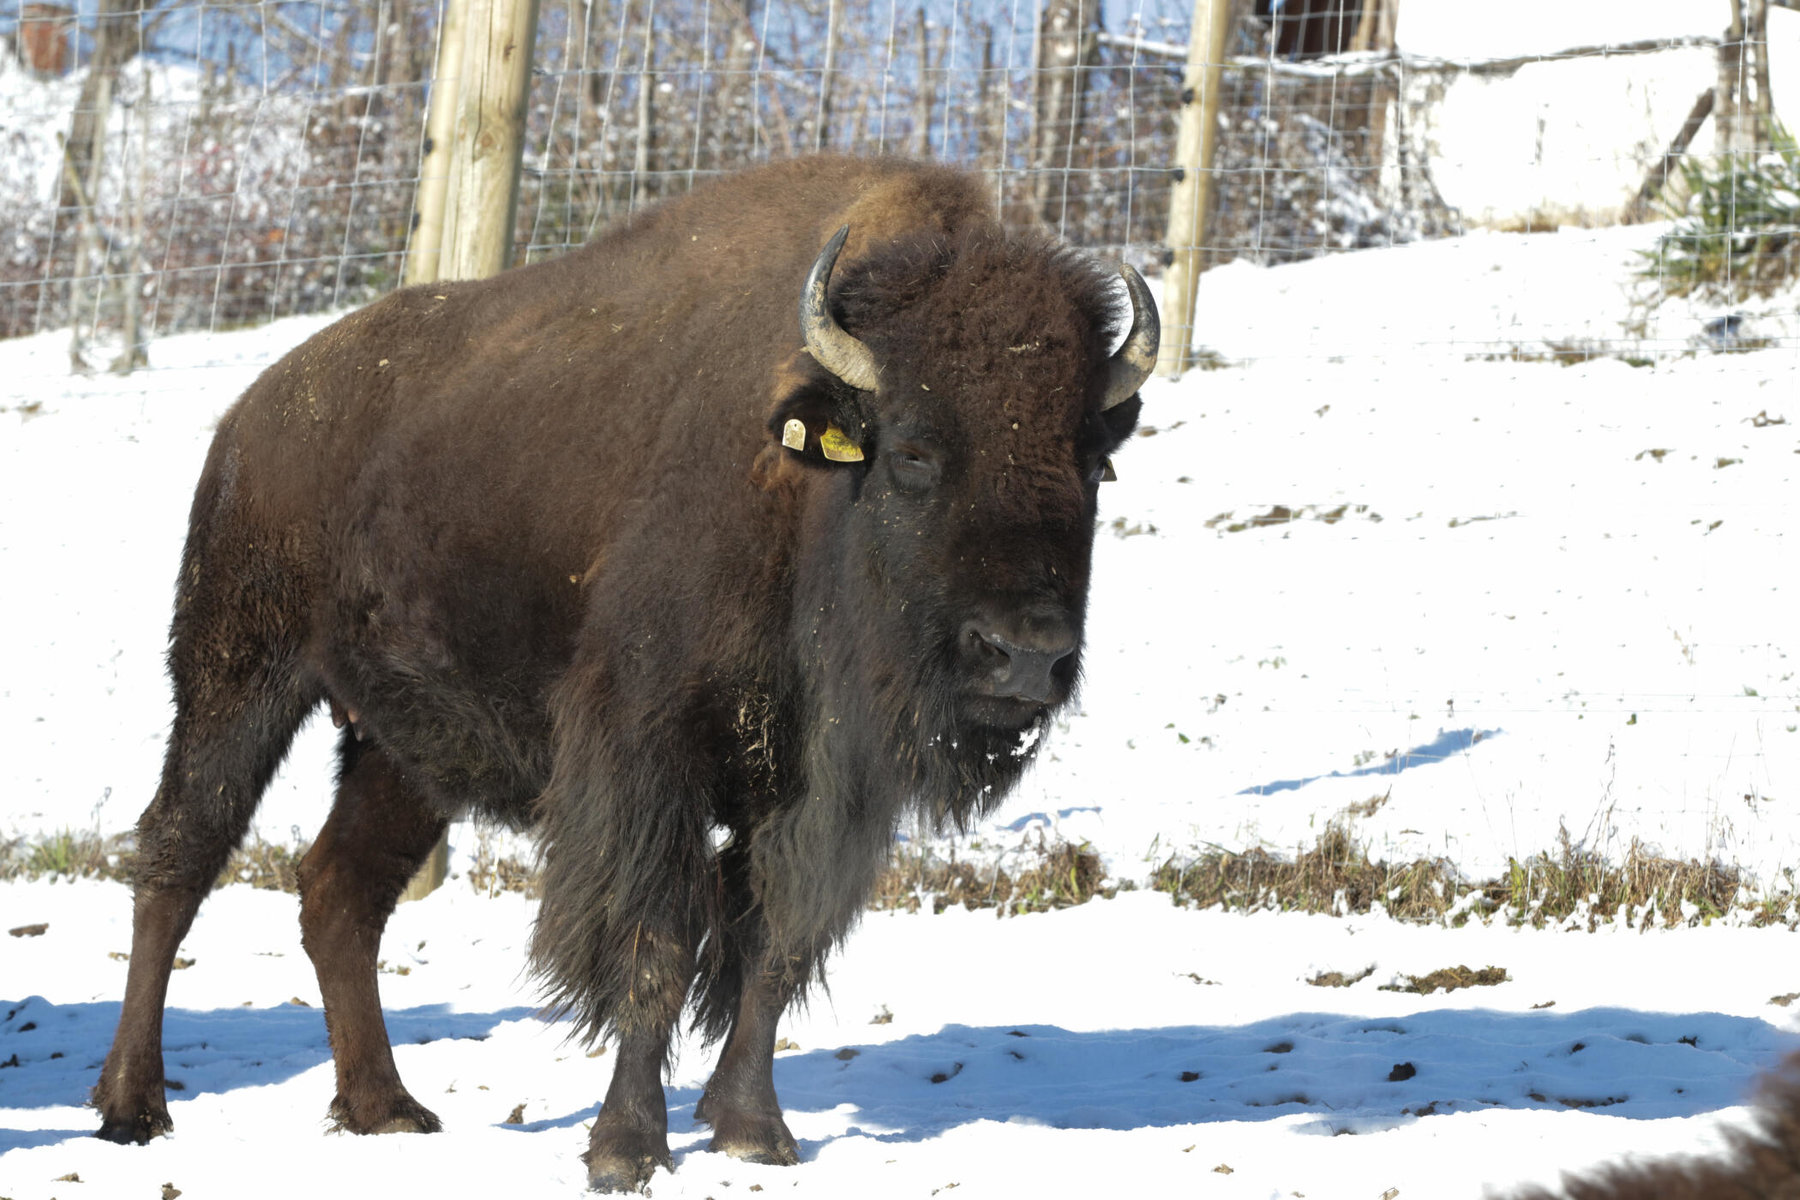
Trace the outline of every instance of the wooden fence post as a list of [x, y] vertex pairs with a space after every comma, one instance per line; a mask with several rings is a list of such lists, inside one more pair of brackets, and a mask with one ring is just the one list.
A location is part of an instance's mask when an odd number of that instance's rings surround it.
[[1204, 246], [1212, 160], [1217, 139], [1219, 87], [1234, 7], [1234, 0], [1195, 0], [1176, 146], [1177, 179], [1172, 189], [1161, 309], [1165, 328], [1157, 364], [1158, 374], [1178, 377], [1189, 365], [1193, 335], [1193, 315]]
[[432, 80], [419, 182], [415, 198], [413, 222], [403, 280], [406, 285], [433, 282], [438, 278], [442, 257], [454, 135], [462, 71], [464, 5], [461, 0], [446, 0], [440, 25], [437, 54]]
[[[407, 282], [484, 278], [510, 266], [524, 140], [525, 118], [537, 17], [537, 0], [448, 0], [427, 134], [435, 140], [442, 132], [442, 110], [455, 95], [443, 194], [434, 201], [426, 193], [431, 178], [422, 171], [414, 256], [408, 259]], [[402, 901], [422, 898], [440, 886], [448, 874], [448, 838], [442, 836], [401, 896]], [[438, 203], [443, 222], [437, 255], [424, 254], [425, 204]], [[445, 90], [445, 105], [439, 105], [438, 89]]]
[[466, 5], [461, 22], [463, 47], [458, 84], [439, 279], [478, 279], [510, 266], [538, 0], [459, 0]]

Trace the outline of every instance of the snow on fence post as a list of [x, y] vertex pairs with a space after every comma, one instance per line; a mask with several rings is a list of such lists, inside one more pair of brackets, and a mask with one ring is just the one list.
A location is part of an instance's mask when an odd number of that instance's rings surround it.
[[1195, 0], [1175, 155], [1178, 171], [1171, 192], [1166, 246], [1168, 254], [1163, 277], [1162, 319], [1165, 332], [1160, 348], [1157, 373], [1176, 378], [1186, 369], [1191, 353], [1193, 314], [1204, 245], [1212, 159], [1218, 131], [1218, 96], [1235, 0]]
[[[526, 108], [536, 30], [537, 0], [449, 0], [428, 122], [428, 137], [438, 137], [450, 94], [455, 96], [453, 131], [449, 143], [446, 196], [431, 197], [432, 179], [422, 170], [414, 234], [416, 258], [408, 258], [407, 283], [447, 279], [476, 279], [495, 274], [510, 265], [524, 141]], [[442, 884], [448, 873], [447, 833], [440, 838], [399, 899], [422, 899]], [[427, 231], [426, 205], [436, 204], [444, 227]], [[425, 254], [427, 236], [438, 242], [436, 254]], [[439, 105], [439, 87], [447, 100]]]

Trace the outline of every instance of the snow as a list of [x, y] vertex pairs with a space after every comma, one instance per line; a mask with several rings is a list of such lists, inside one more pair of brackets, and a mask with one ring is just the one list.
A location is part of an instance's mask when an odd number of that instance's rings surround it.
[[[830, 993], [785, 1022], [775, 1077], [805, 1161], [790, 1172], [711, 1155], [690, 1117], [711, 1056], [684, 1046], [668, 1087], [676, 1173], [652, 1180], [654, 1195], [699, 1197], [754, 1184], [803, 1196], [838, 1196], [879, 1183], [881, 1194], [920, 1195], [954, 1182], [970, 1195], [1166, 1195], [1204, 1180], [1215, 1195], [1478, 1196], [1482, 1186], [1538, 1178], [1611, 1151], [1710, 1145], [1758, 1071], [1800, 1042], [1769, 1015], [1768, 996], [1792, 986], [1773, 931], [1724, 928], [1567, 936], [1479, 926], [1456, 930], [1408, 927], [1390, 920], [1184, 911], [1143, 891], [1040, 917], [871, 914], [839, 960]], [[33, 990], [1, 1005], [0, 1040], [22, 1063], [6, 1080], [0, 1183], [13, 1198], [59, 1195], [58, 1177], [78, 1173], [89, 1195], [144, 1194], [165, 1180], [194, 1195], [235, 1195], [258, 1162], [273, 1156], [305, 1168], [255, 1178], [261, 1195], [310, 1195], [404, 1173], [410, 1184], [458, 1195], [567, 1196], [581, 1192], [580, 1149], [607, 1071], [535, 1016], [531, 991], [518, 981], [531, 906], [511, 895], [489, 900], [455, 884], [397, 912], [384, 951], [410, 972], [381, 979], [401, 1073], [452, 1133], [436, 1139], [323, 1136], [323, 1109], [334, 1085], [319, 998], [292, 922], [292, 898], [236, 885], [209, 901], [182, 952], [196, 962], [173, 977], [164, 1046], [177, 1134], [140, 1149], [90, 1139], [92, 1113], [80, 1107], [110, 1036], [125, 967], [106, 954], [129, 945], [128, 896], [116, 883], [11, 885], [7, 914], [49, 921], [48, 933], [0, 947], [6, 975]], [[1464, 961], [1507, 968], [1508, 984], [1423, 997], [1378, 990], [1393, 975]], [[1379, 962], [1376, 974], [1346, 990], [1308, 987], [1321, 968], [1357, 972]]]
[[1646, 40], [1719, 35], [1726, 21], [1713, 9], [1684, 0], [1587, 0], [1576, 6], [1553, 0], [1520, 0], [1509, 7], [1506, 21], [1471, 21], [1459, 0], [1411, 0], [1396, 18], [1396, 41], [1408, 52], [1457, 59], [1476, 59], [1555, 54], [1579, 47], [1615, 45]]
[[[1614, 860], [1631, 847], [1742, 866], [1755, 896], [1792, 890], [1800, 774], [1792, 563], [1800, 359], [1793, 293], [1744, 308], [1743, 328], [1774, 348], [1719, 355], [1703, 309], [1634, 310], [1629, 273], [1655, 228], [1479, 235], [1262, 269], [1233, 264], [1203, 278], [1199, 341], [1230, 365], [1146, 388], [1145, 424], [1103, 492], [1085, 686], [1016, 796], [955, 848], [963, 856], [1004, 855], [1045, 833], [1093, 844], [1115, 879], [1133, 881], [1215, 846], [1296, 851], [1337, 821], [1380, 859], [1444, 854], [1471, 879], [1570, 838]], [[1604, 920], [1595, 933], [1349, 917], [1183, 910], [1145, 889], [1046, 915], [871, 913], [835, 960], [830, 990], [784, 1021], [775, 1078], [804, 1161], [786, 1170], [714, 1156], [690, 1114], [716, 1051], [684, 1042], [669, 1079], [674, 1174], [652, 1179], [658, 1198], [742, 1193], [1001, 1196], [1466, 1197], [1625, 1155], [1715, 1149], [1759, 1073], [1800, 1044], [1781, 997], [1798, 990], [1786, 928], [1754, 929], [1739, 917], [1644, 933]], [[396, 912], [383, 943], [382, 991], [402, 1075], [449, 1135], [359, 1139], [322, 1133], [333, 1078], [317, 988], [299, 943], [293, 897], [233, 885], [202, 908], [171, 984], [166, 1056], [176, 1134], [143, 1148], [100, 1143], [84, 1101], [116, 1021], [130, 941], [130, 894], [119, 883], [36, 881], [0, 885], [0, 929], [47, 922], [44, 935], [1, 938], [0, 1065], [0, 1197], [191, 1195], [366, 1195], [375, 1179], [445, 1195], [572, 1196], [585, 1179], [579, 1155], [609, 1068], [544, 1020], [523, 964], [534, 904], [469, 887], [477, 831], [454, 827], [452, 883]], [[0, 619], [8, 638], [0, 684], [0, 837], [128, 829], [154, 786], [169, 709], [160, 659], [189, 494], [216, 417], [265, 363], [325, 323], [312, 317], [249, 331], [158, 340], [147, 373], [70, 379], [62, 334], [0, 343]], [[319, 720], [304, 735], [257, 818], [260, 836], [283, 844], [316, 831], [326, 809], [332, 729]], [[1507, 982], [1422, 996], [1383, 987], [1452, 965], [1504, 968]], [[1342, 989], [1308, 985], [1324, 971], [1367, 976]], [[1560, 366], [1555, 348], [1618, 354]]]
[[[1505, 225], [1510, 222], [1544, 229], [1560, 223], [1604, 223], [1629, 209], [1649, 172], [1662, 158], [1701, 93], [1717, 81], [1717, 52], [1709, 46], [1696, 46], [1650, 54], [1622, 56], [1592, 55], [1530, 62], [1507, 74], [1464, 73], [1414, 81], [1409, 86], [1413, 135], [1432, 148], [1430, 178], [1439, 195], [1468, 224]], [[1702, 154], [1715, 144], [1710, 121], [1693, 145]], [[1617, 97], [1617, 103], [1595, 104], [1596, 96]], [[1390, 155], [1389, 174], [1399, 168], [1399, 160]]]
[[[1711, 45], [1673, 45], [1651, 53], [1610, 54], [1604, 49], [1660, 40], [1675, 42], [1721, 36], [1726, 13], [1690, 0], [1529, 0], [1508, 7], [1506, 21], [1471, 21], [1466, 0], [1409, 0], [1395, 30], [1399, 52], [1413, 57], [1472, 64], [1495, 59], [1539, 58], [1500, 72], [1413, 72], [1405, 85], [1401, 111], [1390, 109], [1383, 127], [1407, 133], [1383, 141], [1383, 187], [1392, 190], [1423, 161], [1431, 186], [1466, 226], [1552, 228], [1559, 224], [1611, 224], [1628, 210], [1647, 175], [1665, 153], [1701, 94], [1717, 82], [1718, 56]], [[1777, 112], [1793, 113], [1800, 86], [1800, 13], [1776, 8], [1769, 10], [1767, 41], [1770, 88]], [[1690, 147], [1697, 155], [1716, 152], [1715, 122], [1708, 118]]]

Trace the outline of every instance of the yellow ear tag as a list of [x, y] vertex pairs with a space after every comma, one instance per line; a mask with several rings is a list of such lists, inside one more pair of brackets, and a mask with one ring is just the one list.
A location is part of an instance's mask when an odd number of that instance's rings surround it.
[[1118, 477], [1109, 456], [1108, 458], [1103, 459], [1103, 470], [1101, 478], [1102, 482], [1113, 482], [1117, 481]]
[[798, 451], [804, 451], [806, 439], [806, 428], [803, 422], [796, 418], [785, 421], [781, 440], [784, 447]]
[[864, 456], [859, 446], [848, 438], [843, 432], [834, 425], [828, 427], [819, 439], [823, 454], [829, 460], [837, 462], [853, 462], [862, 461]]

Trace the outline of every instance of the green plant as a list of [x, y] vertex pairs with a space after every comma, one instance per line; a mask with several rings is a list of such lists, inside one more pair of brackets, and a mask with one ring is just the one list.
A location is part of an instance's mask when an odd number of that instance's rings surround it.
[[1676, 198], [1659, 200], [1659, 211], [1675, 223], [1652, 250], [1644, 252], [1640, 276], [1655, 283], [1664, 297], [1698, 296], [1720, 302], [1738, 302], [1752, 295], [1765, 296], [1800, 277], [1800, 146], [1778, 122], [1772, 128], [1770, 150], [1760, 155], [1731, 155], [1717, 161], [1689, 158], [1680, 163]]
[[110, 877], [113, 873], [107, 861], [107, 846], [97, 835], [65, 830], [49, 835], [30, 845], [24, 857], [22, 872], [27, 879], [35, 879], [43, 876], [92, 877]]
[[75, 875], [80, 854], [74, 835], [67, 829], [46, 838], [30, 849], [26, 869], [28, 877], [35, 878], [44, 875]]

